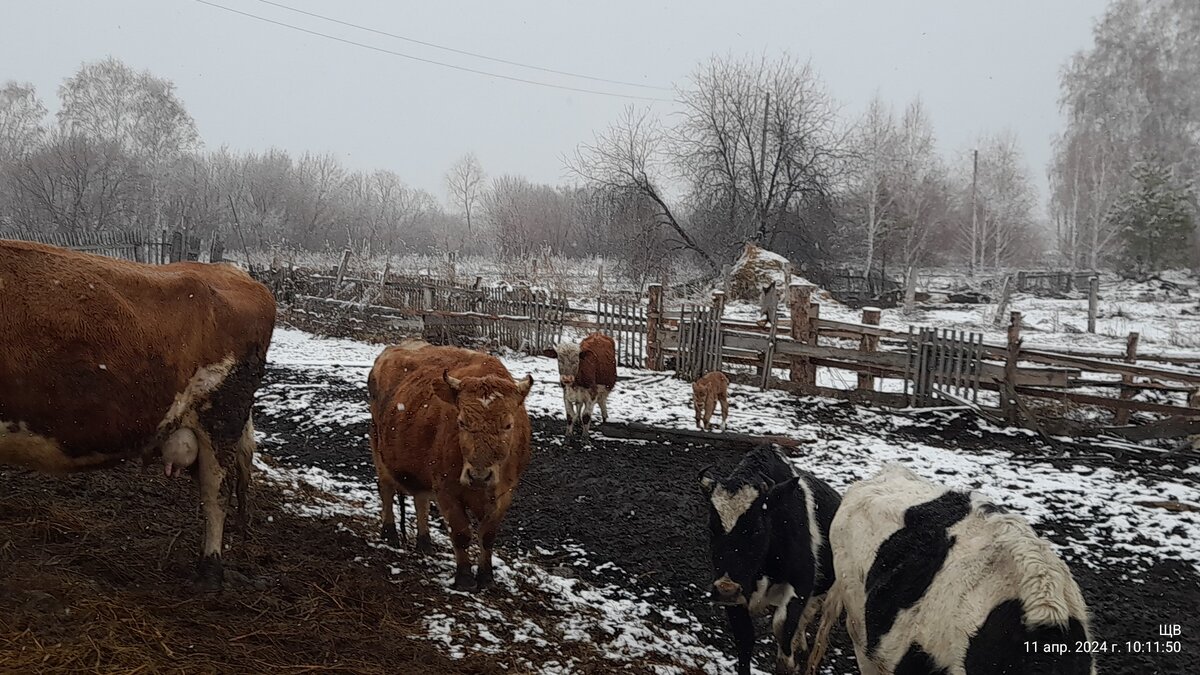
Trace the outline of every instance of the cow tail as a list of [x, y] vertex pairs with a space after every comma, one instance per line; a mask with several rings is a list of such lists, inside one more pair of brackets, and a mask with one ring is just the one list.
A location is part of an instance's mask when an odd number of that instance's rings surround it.
[[255, 435], [252, 417], [248, 417], [241, 436], [237, 444], [234, 465], [234, 489], [237, 502], [236, 524], [240, 535], [244, 540], [248, 535], [250, 515], [249, 510], [249, 501], [250, 481], [255, 445]]
[[823, 603], [821, 617], [808, 658], [806, 669], [806, 675], [816, 675], [827, 649], [829, 636], [834, 624], [839, 621], [843, 612], [843, 602], [840, 584], [836, 581], [827, 593]]

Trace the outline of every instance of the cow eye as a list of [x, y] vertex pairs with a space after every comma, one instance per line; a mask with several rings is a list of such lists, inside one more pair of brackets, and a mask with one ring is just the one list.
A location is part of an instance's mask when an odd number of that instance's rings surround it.
[[508, 422], [503, 428], [504, 431], [511, 431], [513, 427], [513, 423], [512, 422]]
[[465, 430], [467, 427], [466, 422], [462, 419], [458, 419], [457, 422], [458, 427]]

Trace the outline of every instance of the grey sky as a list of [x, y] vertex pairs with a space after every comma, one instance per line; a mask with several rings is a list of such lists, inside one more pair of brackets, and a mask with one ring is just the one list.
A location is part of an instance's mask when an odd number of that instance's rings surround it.
[[[1058, 72], [1071, 53], [1090, 44], [1090, 29], [1107, 4], [1106, 0], [872, 0], [745, 2], [611, 0], [605, 3], [535, 2], [531, 0], [435, 2], [276, 0], [287, 5], [427, 41], [507, 59], [607, 78], [667, 86], [683, 81], [700, 61], [715, 53], [774, 55], [783, 50], [811, 60], [849, 117], [857, 116], [876, 89], [899, 109], [917, 94], [927, 103], [943, 152], [967, 149], [981, 133], [1008, 127], [1017, 133], [1042, 194], [1052, 135], [1061, 127], [1057, 110]], [[275, 145], [297, 153], [307, 150], [336, 152], [353, 169], [393, 169], [407, 182], [444, 197], [442, 174], [459, 155], [474, 150], [489, 175], [515, 173], [543, 183], [564, 181], [561, 157], [617, 116], [628, 100], [509, 82], [415, 62], [270, 25], [187, 0], [5, 1], [0, 24], [0, 80], [32, 81], [53, 112], [57, 85], [83, 62], [110, 54], [175, 82], [207, 146], [257, 151]], [[254, 0], [212, 0], [219, 4], [322, 32], [426, 58], [557, 84], [652, 96], [670, 93], [589, 82], [468, 58], [297, 15]], [[654, 110], [669, 115], [675, 104], [653, 103]]]

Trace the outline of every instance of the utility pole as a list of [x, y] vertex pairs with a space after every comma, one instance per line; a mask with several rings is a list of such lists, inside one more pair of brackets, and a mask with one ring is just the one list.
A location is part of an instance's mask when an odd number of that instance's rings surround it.
[[[971, 189], [971, 259], [969, 265], [969, 275], [974, 277], [976, 248], [980, 245], [977, 221], [976, 196], [976, 192], [978, 168], [978, 149], [973, 150], [973, 173]], [[982, 261], [982, 251], [980, 251], [980, 258]]]

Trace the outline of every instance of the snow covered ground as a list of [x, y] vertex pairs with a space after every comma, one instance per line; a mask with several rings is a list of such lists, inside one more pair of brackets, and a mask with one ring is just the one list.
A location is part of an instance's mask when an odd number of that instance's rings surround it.
[[[965, 451], [938, 445], [934, 430], [923, 443], [921, 418], [869, 408], [856, 409], [856, 424], [833, 428], [797, 412], [796, 399], [788, 394], [733, 385], [730, 430], [750, 434], [790, 436], [805, 443], [797, 463], [841, 489], [890, 462], [902, 462], [928, 478], [958, 487], [979, 489], [993, 501], [1025, 515], [1047, 536], [1060, 529], [1074, 534], [1057, 544], [1068, 564], [1099, 569], [1119, 562], [1131, 582], [1139, 583], [1142, 572], [1159, 560], [1180, 560], [1200, 570], [1200, 514], [1141, 507], [1137, 501], [1170, 499], [1200, 504], [1200, 469], [1194, 466], [1182, 472], [1179, 481], [1145, 477], [1132, 470], [1057, 465], [1022, 457], [1002, 448]], [[515, 572], [536, 578], [558, 598], [567, 623], [572, 615], [609, 637], [605, 648], [617, 661], [669, 655], [674, 663], [716, 671], [728, 667], [727, 656], [695, 641], [694, 616], [659, 605], [653, 609], [671, 620], [652, 619], [649, 606], [621, 588], [589, 589], [547, 573], [528, 561], [508, 559], [497, 576], [510, 586]], [[364, 386], [368, 370], [381, 347], [349, 340], [321, 339], [293, 329], [278, 328], [268, 357], [272, 363]], [[615, 421], [636, 421], [667, 428], [692, 428], [689, 385], [664, 373], [621, 368], [619, 389], [610, 400], [610, 417]], [[366, 401], [326, 410], [314, 402], [314, 391], [282, 384], [261, 391], [263, 404], [334, 427], [367, 419]], [[501, 357], [515, 378], [531, 373], [536, 384], [527, 401], [532, 416], [563, 416], [555, 362], [545, 358], [510, 354]], [[483, 633], [471, 628], [472, 614], [499, 611], [484, 600], [473, 600], [470, 613], [444, 613], [427, 626], [431, 639], [442, 641], [449, 651], [496, 649]], [[314, 471], [288, 473], [284, 479], [311, 482], [341, 497], [330, 509], [349, 509], [357, 517], [373, 522], [375, 496], [363, 482]], [[972, 422], [980, 439], [1004, 432]], [[571, 664], [538, 664], [543, 672], [567, 672]], [[829, 405], [820, 399], [805, 399], [805, 406]], [[532, 627], [524, 639], [540, 639]]]

